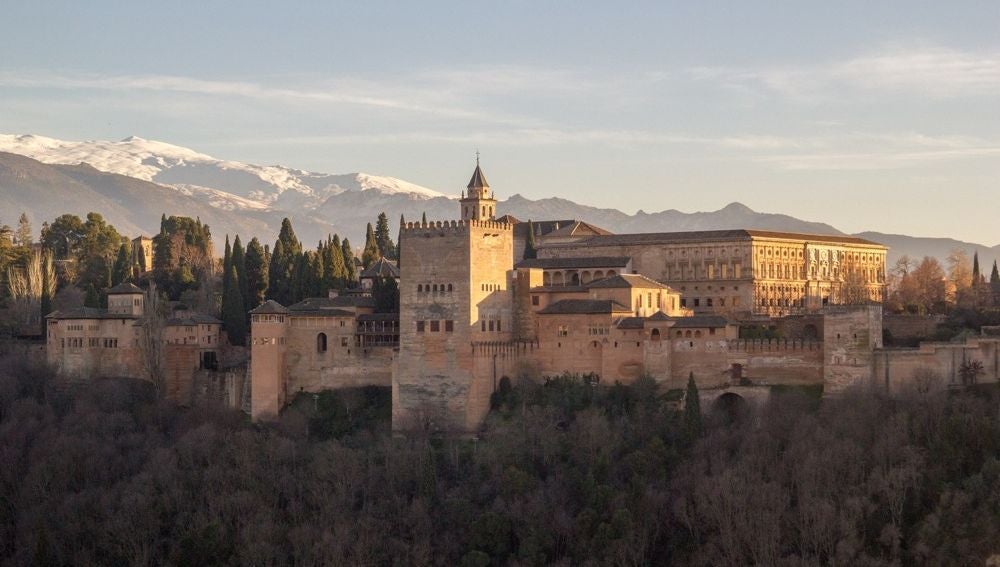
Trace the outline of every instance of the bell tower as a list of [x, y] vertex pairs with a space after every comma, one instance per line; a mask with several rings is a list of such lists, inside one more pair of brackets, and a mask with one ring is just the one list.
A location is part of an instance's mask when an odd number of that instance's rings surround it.
[[467, 187], [467, 193], [464, 192], [460, 201], [462, 209], [461, 220], [490, 220], [495, 219], [496, 201], [479, 163], [479, 154], [477, 150], [476, 161], [476, 168]]

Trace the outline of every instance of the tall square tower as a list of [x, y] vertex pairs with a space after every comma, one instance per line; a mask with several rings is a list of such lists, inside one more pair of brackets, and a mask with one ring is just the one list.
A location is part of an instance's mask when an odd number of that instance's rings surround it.
[[489, 408], [489, 397], [495, 387], [493, 374], [477, 370], [473, 346], [480, 343], [510, 342], [514, 329], [511, 281], [513, 266], [513, 226], [507, 223], [471, 218], [459, 221], [409, 223], [400, 229], [400, 344], [393, 381], [393, 429], [400, 430], [424, 428], [449, 431], [470, 431], [479, 424]]

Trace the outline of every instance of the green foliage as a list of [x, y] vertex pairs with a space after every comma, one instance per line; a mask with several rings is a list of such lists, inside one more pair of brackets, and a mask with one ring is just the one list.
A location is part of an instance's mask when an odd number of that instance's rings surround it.
[[379, 248], [371, 223], [368, 222], [366, 232], [366, 241], [362, 256], [362, 264], [364, 268], [368, 268], [376, 261], [383, 256]]
[[534, 226], [530, 219], [528, 222], [528, 232], [524, 252], [524, 259], [532, 259], [537, 258], [537, 249]]
[[689, 439], [694, 440], [701, 436], [703, 427], [701, 414], [699, 392], [694, 378], [694, 374], [691, 373], [687, 384], [684, 409], [684, 415], [685, 431]]
[[349, 240], [345, 237], [342, 243], [343, 260], [345, 267], [345, 272], [347, 279], [347, 285], [350, 286], [357, 281], [357, 273], [354, 253]]
[[184, 291], [197, 288], [200, 282], [209, 280], [216, 265], [209, 226], [201, 223], [200, 219], [187, 217], [169, 216], [161, 218], [160, 232], [153, 239], [153, 278], [160, 290], [172, 300], [177, 300]]
[[255, 237], [248, 243], [245, 255], [245, 263], [247, 295], [245, 301], [248, 310], [255, 308], [263, 302], [268, 286], [268, 264], [265, 252], [258, 239]]
[[378, 215], [374, 233], [375, 240], [380, 256], [390, 259], [396, 259], [397, 255], [396, 246], [391, 237], [387, 215], [383, 211]]
[[124, 282], [131, 281], [132, 277], [131, 247], [129, 239], [124, 239], [120, 247], [112, 270], [111, 285], [114, 286]]
[[230, 344], [237, 345], [245, 345], [247, 332], [247, 312], [240, 292], [237, 273], [234, 266], [230, 266], [226, 279], [226, 285], [223, 296], [222, 313], [222, 319], [229, 338]]
[[87, 285], [85, 298], [84, 301], [84, 306], [92, 308], [100, 308], [102, 303], [101, 296], [94, 285], [92, 283]]
[[236, 271], [241, 297], [245, 300], [249, 295], [246, 262], [245, 251], [238, 234], [234, 238], [231, 261]]
[[398, 284], [394, 278], [378, 278], [373, 281], [372, 296], [375, 301], [375, 313], [398, 313], [400, 308], [400, 298]]

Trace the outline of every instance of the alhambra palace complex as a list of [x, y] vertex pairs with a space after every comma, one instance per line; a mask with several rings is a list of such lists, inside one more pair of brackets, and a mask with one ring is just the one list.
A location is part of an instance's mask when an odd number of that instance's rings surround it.
[[[495, 196], [478, 164], [460, 203], [460, 220], [408, 223], [400, 227], [398, 268], [384, 260], [373, 266], [379, 277], [399, 277], [400, 313], [376, 314], [371, 296], [363, 292], [307, 300], [285, 307], [271, 300], [251, 311], [250, 358], [241, 369], [217, 370], [218, 361], [228, 357], [218, 320], [193, 313], [180, 313], [168, 321], [164, 333], [169, 396], [184, 402], [195, 392], [213, 391], [218, 399], [248, 411], [255, 420], [273, 417], [298, 393], [372, 385], [392, 388], [393, 429], [425, 428], [474, 432], [490, 409], [490, 397], [504, 379], [592, 373], [608, 384], [651, 376], [666, 390], [682, 388], [693, 374], [703, 396], [711, 400], [727, 394], [756, 399], [776, 385], [822, 385], [824, 395], [834, 395], [853, 385], [897, 390], [915, 381], [919, 369], [931, 369], [945, 385], [958, 382], [958, 367], [969, 359], [983, 362], [985, 382], [1000, 379], [1000, 339], [985, 336], [962, 343], [927, 343], [916, 349], [884, 349], [882, 333], [887, 248], [858, 238], [744, 230], [630, 234], [615, 234], [581, 221], [523, 222], [510, 216], [497, 217]], [[48, 317], [47, 358], [66, 375], [144, 375], [141, 333], [142, 291], [129, 284], [110, 290], [108, 310], [83, 309]], [[783, 339], [740, 339], [740, 326], [778, 329]], [[524, 259], [531, 240], [537, 257]]]

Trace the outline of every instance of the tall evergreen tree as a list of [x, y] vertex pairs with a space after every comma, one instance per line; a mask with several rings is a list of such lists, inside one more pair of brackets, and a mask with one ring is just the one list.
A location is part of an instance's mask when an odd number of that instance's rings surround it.
[[423, 212], [422, 214], [421, 221], [422, 225], [426, 225], [427, 221], [426, 212]]
[[524, 259], [532, 259], [537, 258], [537, 252], [534, 227], [532, 221], [529, 219], [527, 228], [528, 232], [526, 240], [524, 252]]
[[284, 245], [280, 239], [275, 244], [273, 252], [271, 254], [268, 269], [268, 276], [267, 297], [276, 301], [284, 305], [288, 305], [289, 298], [290, 278], [288, 271], [288, 256], [285, 252]]
[[995, 291], [1000, 291], [1000, 270], [998, 270], [998, 266], [997, 261], [994, 261], [990, 278], [990, 283]]
[[362, 255], [362, 264], [365, 269], [369, 267], [382, 256], [380, 252], [373, 228], [371, 223], [367, 223], [366, 240]]
[[22, 247], [30, 247], [33, 240], [33, 232], [28, 217], [25, 212], [22, 212], [19, 218], [18, 226], [16, 234], [16, 245]]
[[355, 262], [355, 258], [352, 247], [348, 239], [345, 237], [342, 243], [343, 260], [345, 267], [345, 288], [352, 287], [357, 280], [357, 272]]
[[377, 218], [376, 226], [374, 231], [375, 241], [377, 245], [380, 256], [389, 259], [396, 259], [396, 246], [391, 237], [387, 215], [382, 211]]
[[402, 232], [405, 226], [405, 219], [402, 213], [400, 216], [400, 224], [399, 233], [397, 237], [396, 259], [397, 267], [401, 267], [401, 250]]
[[111, 282], [112, 286], [131, 280], [132, 272], [130, 242], [128, 239], [124, 239], [119, 249], [112, 271], [112, 275]]
[[87, 287], [84, 302], [84, 307], [97, 308], [101, 307], [101, 297], [93, 283], [89, 283]]
[[978, 255], [978, 251], [974, 252], [973, 265], [972, 285], [974, 286], [978, 285], [984, 281], [984, 280], [981, 274], [980, 265]]
[[302, 245], [296, 236], [289, 219], [284, 217], [280, 230], [278, 240], [282, 242], [285, 254], [291, 257], [295, 257], [302, 253], [303, 249]]
[[228, 275], [233, 265], [232, 262], [232, 249], [228, 233], [225, 238], [224, 254], [222, 271], [223, 297], [223, 301], [225, 301], [225, 295], [228, 290], [229, 281], [228, 279]]
[[394, 278], [389, 277], [387, 278], [376, 278], [373, 285], [372, 293], [372, 297], [375, 303], [375, 312], [380, 313], [399, 313], [399, 288]]
[[245, 303], [247, 298], [249, 297], [245, 258], [245, 252], [239, 236], [237, 233], [233, 241], [231, 262], [237, 273], [237, 278], [239, 285], [240, 293]]
[[304, 252], [296, 257], [291, 280], [291, 295], [289, 301], [291, 303], [296, 303], [310, 296], [312, 284], [311, 279], [311, 252]]
[[702, 428], [702, 419], [700, 405], [699, 392], [694, 377], [693, 372], [691, 372], [688, 380], [685, 400], [684, 421], [687, 434], [690, 440], [696, 439], [701, 436]]
[[328, 242], [324, 249], [324, 272], [323, 283], [327, 290], [332, 289], [344, 290], [347, 279], [346, 270], [344, 263], [342, 246], [338, 235], [334, 235]]
[[259, 241], [255, 236], [247, 245], [245, 256], [245, 266], [248, 295], [244, 298], [245, 308], [252, 309], [257, 307], [263, 302], [268, 285], [268, 266], [265, 249], [261, 245]]
[[238, 277], [234, 265], [230, 267], [225, 277], [226, 281], [222, 307], [222, 319], [231, 345], [246, 345], [246, 310], [239, 289]]

